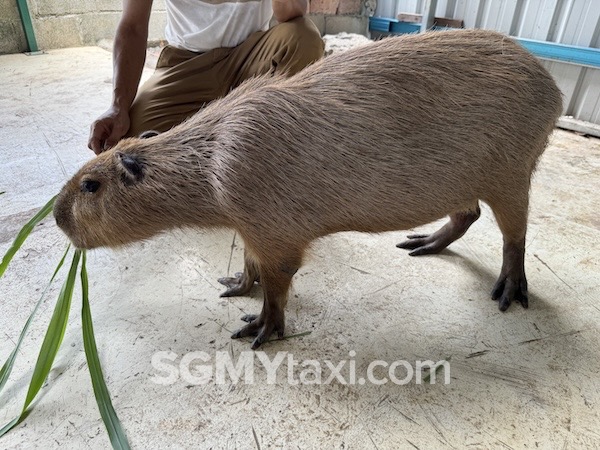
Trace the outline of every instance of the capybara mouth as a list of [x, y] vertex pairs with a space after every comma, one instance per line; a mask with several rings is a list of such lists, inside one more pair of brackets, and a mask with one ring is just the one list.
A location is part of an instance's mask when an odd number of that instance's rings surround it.
[[71, 232], [70, 227], [67, 227], [65, 223], [55, 216], [57, 220], [56, 221], [58, 226], [61, 230], [67, 237], [71, 241], [72, 245], [79, 249], [87, 249], [85, 250], [91, 249], [97, 247], [97, 246], [92, 245], [79, 237], [80, 238], [76, 237], [76, 233]]

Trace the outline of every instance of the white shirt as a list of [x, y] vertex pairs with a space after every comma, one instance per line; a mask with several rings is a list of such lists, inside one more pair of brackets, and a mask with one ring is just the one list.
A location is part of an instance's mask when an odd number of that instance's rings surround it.
[[235, 47], [247, 39], [251, 33], [261, 30], [266, 31], [273, 14], [271, 0], [166, 0], [167, 22], [165, 33], [168, 43], [173, 46], [196, 52], [203, 52], [222, 47]]

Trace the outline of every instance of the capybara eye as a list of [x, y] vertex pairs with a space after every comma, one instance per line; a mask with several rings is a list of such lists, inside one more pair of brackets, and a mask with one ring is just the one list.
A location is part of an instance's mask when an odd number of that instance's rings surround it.
[[100, 182], [93, 180], [86, 180], [81, 183], [81, 191], [85, 193], [94, 193], [98, 190], [100, 186]]

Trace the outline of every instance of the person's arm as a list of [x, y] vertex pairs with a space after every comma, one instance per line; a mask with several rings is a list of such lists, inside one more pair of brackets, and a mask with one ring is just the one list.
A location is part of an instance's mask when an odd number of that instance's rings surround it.
[[288, 21], [297, 17], [305, 16], [308, 6], [308, 0], [272, 0], [273, 13], [276, 20], [281, 23]]
[[149, 21], [152, 4], [152, 0], [124, 0], [123, 13], [116, 32], [113, 55], [113, 98], [111, 107], [92, 124], [88, 143], [88, 147], [98, 154], [115, 145], [127, 132], [130, 125], [129, 110], [137, 92], [145, 61], [146, 53]]

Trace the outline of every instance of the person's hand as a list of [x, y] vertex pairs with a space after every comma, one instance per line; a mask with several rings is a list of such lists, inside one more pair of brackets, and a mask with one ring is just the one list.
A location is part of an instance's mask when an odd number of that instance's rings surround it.
[[95, 154], [99, 154], [112, 147], [126, 134], [130, 126], [130, 120], [128, 112], [124, 112], [118, 109], [113, 106], [102, 115], [95, 121], [91, 125], [88, 147], [93, 150]]

